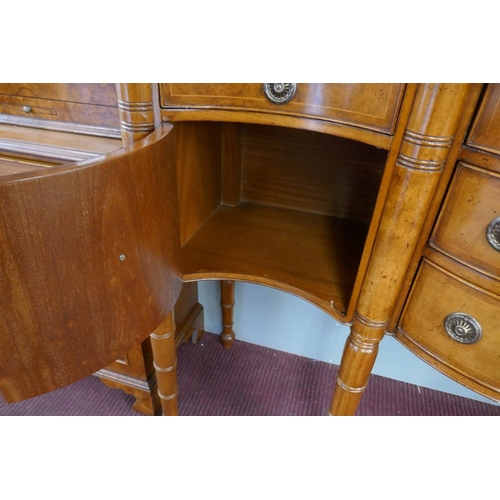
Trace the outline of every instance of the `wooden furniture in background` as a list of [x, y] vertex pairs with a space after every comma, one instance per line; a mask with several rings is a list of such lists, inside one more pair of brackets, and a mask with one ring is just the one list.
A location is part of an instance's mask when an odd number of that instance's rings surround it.
[[[153, 350], [150, 339], [147, 338], [113, 363], [95, 373], [103, 382], [110, 387], [122, 390], [136, 398], [133, 408], [140, 413], [147, 415], [157, 415], [161, 413], [161, 402], [158, 396], [157, 377], [154, 367]], [[198, 301], [197, 283], [185, 283], [177, 300], [174, 307], [175, 335], [175, 345], [176, 349], [184, 342], [190, 339], [197, 342], [204, 332], [204, 323], [203, 308]]]
[[[233, 343], [234, 281], [240, 280], [274, 287], [304, 298], [351, 328], [341, 364], [330, 412], [335, 415], [353, 415], [364, 391], [383, 336], [392, 333], [417, 354], [457, 380], [490, 397], [498, 398], [499, 383], [493, 359], [498, 346], [499, 330], [494, 319], [498, 311], [499, 253], [490, 243], [499, 230], [494, 222], [497, 208], [490, 198], [497, 195], [498, 173], [498, 88], [477, 84], [296, 84], [119, 84], [118, 106], [125, 143], [132, 143], [169, 123], [168, 148], [160, 151], [146, 138], [142, 143], [148, 158], [160, 172], [172, 172], [174, 183], [167, 192], [157, 187], [156, 195], [170, 199], [165, 215], [175, 225], [164, 228], [177, 257], [162, 264], [175, 270], [184, 283], [213, 278], [222, 282], [223, 333], [221, 339], [227, 348]], [[146, 352], [154, 354], [160, 397], [164, 414], [176, 414], [174, 320], [167, 310]], [[442, 332], [458, 318], [447, 311], [456, 305], [459, 315], [476, 315], [484, 333], [474, 344], [466, 345]], [[490, 242], [478, 239], [478, 233], [486, 235], [488, 225]], [[463, 330], [469, 335], [469, 327], [460, 324], [455, 336]]]

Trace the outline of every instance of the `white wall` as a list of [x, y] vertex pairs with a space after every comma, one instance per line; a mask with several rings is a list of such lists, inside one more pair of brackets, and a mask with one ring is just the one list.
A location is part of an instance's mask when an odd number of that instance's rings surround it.
[[[321, 310], [305, 301], [289, 294], [263, 286], [236, 282], [235, 301], [234, 328], [237, 339], [259, 345], [338, 365], [340, 360], [349, 329], [336, 321]], [[419, 359], [393, 338], [387, 337], [381, 342], [373, 373], [394, 379], [486, 402], [493, 402], [453, 381]], [[216, 333], [221, 332], [220, 292], [219, 283], [214, 281], [199, 282], [199, 301], [204, 307], [206, 331]]]

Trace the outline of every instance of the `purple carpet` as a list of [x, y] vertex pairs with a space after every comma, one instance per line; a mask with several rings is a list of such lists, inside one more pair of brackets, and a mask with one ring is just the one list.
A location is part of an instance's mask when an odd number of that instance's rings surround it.
[[[198, 344], [185, 343], [180, 347], [178, 355], [179, 399], [180, 414], [185, 416], [262, 415], [289, 415], [302, 416], [327, 415], [334, 383], [337, 366], [243, 342], [236, 342], [231, 350], [225, 350], [215, 335], [206, 333]], [[500, 415], [500, 407], [373, 375], [357, 412], [361, 416], [377, 415], [382, 416], [496, 416]], [[9, 405], [0, 399], [0, 415], [23, 416], [141, 416], [130, 408], [135, 399], [119, 390], [108, 388], [95, 377], [89, 377], [55, 392]]]

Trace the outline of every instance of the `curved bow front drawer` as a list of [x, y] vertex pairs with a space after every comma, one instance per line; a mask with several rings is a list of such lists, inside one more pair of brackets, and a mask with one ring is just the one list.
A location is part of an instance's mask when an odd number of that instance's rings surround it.
[[467, 140], [467, 145], [485, 151], [495, 154], [500, 154], [500, 84], [489, 84], [486, 88], [485, 93]]
[[[404, 84], [345, 84], [319, 83], [273, 84], [252, 83], [238, 84], [212, 84], [166, 83], [160, 85], [161, 102], [162, 108], [189, 108], [226, 109], [267, 112], [314, 118], [363, 128], [387, 134], [393, 133], [404, 89]], [[296, 86], [290, 98], [281, 99], [288, 90], [281, 86]], [[270, 91], [266, 91], [265, 85], [272, 86]]]
[[119, 136], [120, 121], [116, 98], [115, 84], [27, 84], [0, 84], [0, 122], [16, 125], [30, 126], [40, 128], [56, 128], [67, 131], [72, 131], [69, 124], [80, 124], [79, 132], [100, 135]]
[[500, 175], [464, 163], [460, 163], [454, 176], [450, 191], [445, 203], [435, 231], [431, 238], [431, 246], [457, 259], [461, 262], [495, 279], [500, 279]]
[[397, 335], [408, 339], [422, 350], [424, 358], [457, 380], [491, 397], [500, 398], [500, 325], [499, 321], [500, 297], [469, 284], [428, 261], [424, 261], [410, 295], [399, 325]]

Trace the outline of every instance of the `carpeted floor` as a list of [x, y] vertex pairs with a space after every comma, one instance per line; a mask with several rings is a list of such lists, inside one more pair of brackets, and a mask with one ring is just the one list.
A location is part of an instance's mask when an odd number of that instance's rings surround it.
[[[217, 336], [206, 333], [198, 344], [185, 343], [180, 347], [178, 355], [179, 399], [180, 414], [184, 416], [261, 415], [302, 416], [327, 415], [337, 366], [239, 341], [228, 351], [221, 346]], [[373, 375], [357, 412], [361, 416], [377, 415], [382, 416], [439, 416], [500, 416], [500, 407]], [[25, 401], [9, 405], [0, 399], [0, 415], [23, 416], [65, 415], [92, 416], [141, 416], [131, 409], [134, 398], [120, 391], [107, 387], [95, 377], [90, 377], [54, 392]]]

